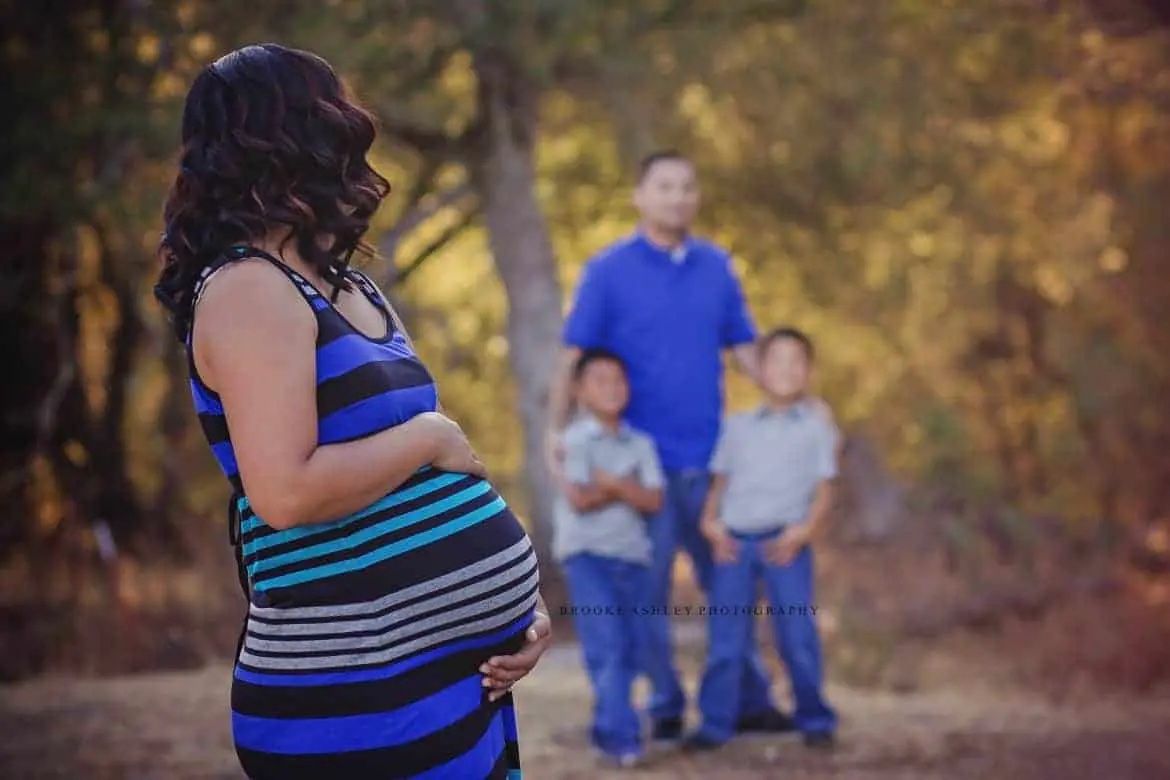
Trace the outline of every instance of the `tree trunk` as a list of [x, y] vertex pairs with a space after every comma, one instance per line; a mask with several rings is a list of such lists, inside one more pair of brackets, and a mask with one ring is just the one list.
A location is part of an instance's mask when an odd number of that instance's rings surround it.
[[476, 57], [475, 66], [478, 78], [481, 130], [468, 152], [467, 166], [482, 203], [492, 256], [506, 290], [509, 308], [507, 329], [510, 365], [516, 380], [518, 409], [523, 428], [525, 451], [524, 470], [530, 498], [530, 532], [542, 564], [542, 592], [549, 603], [559, 603], [564, 591], [560, 575], [551, 564], [551, 527], [555, 487], [543, 459], [543, 437], [547, 422], [547, 406], [551, 377], [558, 351], [561, 320], [561, 290], [547, 226], [536, 199], [534, 148], [539, 90], [503, 57], [486, 53]]

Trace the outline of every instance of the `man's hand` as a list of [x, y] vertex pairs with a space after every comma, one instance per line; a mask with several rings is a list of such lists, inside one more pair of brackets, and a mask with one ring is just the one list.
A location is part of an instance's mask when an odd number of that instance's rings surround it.
[[710, 542], [714, 559], [718, 563], [733, 563], [737, 559], [739, 544], [729, 533], [723, 523], [716, 519], [706, 520], [701, 521], [700, 530], [704, 537]]
[[767, 561], [778, 566], [788, 566], [803, 547], [809, 543], [811, 534], [810, 529], [807, 523], [801, 523], [787, 526], [778, 537], [770, 541], [765, 547], [764, 556]]
[[528, 674], [535, 666], [551, 642], [551, 621], [545, 613], [536, 610], [534, 620], [526, 632], [526, 644], [516, 654], [503, 656], [492, 656], [478, 668], [484, 676], [483, 686], [491, 689], [489, 700], [494, 701], [507, 693], [513, 684]]

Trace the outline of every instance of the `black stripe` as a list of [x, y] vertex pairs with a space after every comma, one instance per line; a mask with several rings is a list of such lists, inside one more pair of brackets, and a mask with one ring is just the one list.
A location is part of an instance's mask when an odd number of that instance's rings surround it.
[[354, 367], [345, 373], [317, 384], [317, 410], [319, 418], [323, 419], [355, 403], [385, 392], [433, 384], [433, 379], [417, 358], [392, 358], [371, 361]]
[[[424, 471], [415, 474], [381, 498], [416, 487], [431, 480], [442, 474], [451, 473], [436, 469], [429, 468]], [[271, 535], [279, 532], [278, 530], [263, 524], [251, 529], [243, 535], [242, 541], [247, 542], [262, 537]], [[256, 516], [254, 510], [249, 506], [243, 509], [240, 522], [244, 522]], [[415, 500], [425, 503], [427, 499], [425, 498]], [[461, 484], [463, 480], [458, 482], [452, 484]], [[408, 504], [402, 504], [398, 506], [405, 506]], [[434, 495], [429, 493], [425, 496]]]
[[494, 764], [490, 772], [486, 775], [485, 780], [506, 780], [509, 767], [508, 763], [507, 748], [500, 751]]
[[[348, 547], [310, 558], [291, 562], [258, 573], [253, 579], [258, 583], [291, 573], [307, 570], [326, 564], [350, 560], [398, 541], [405, 539], [474, 511], [499, 499], [493, 490], [486, 493], [427, 519], [389, 532], [354, 547]], [[307, 539], [302, 541], [300, 548], [311, 542]], [[261, 552], [262, 557], [267, 557], [266, 550]], [[351, 526], [346, 526], [347, 532]]]
[[277, 626], [291, 624], [300, 625], [335, 622], [356, 621], [377, 618], [441, 594], [464, 588], [523, 564], [526, 560], [536, 558], [532, 547], [527, 547], [503, 563], [480, 573], [441, 588], [430, 590], [416, 597], [402, 601], [376, 611], [353, 615], [329, 615], [316, 617], [294, 618], [284, 618], [255, 615], [250, 615], [250, 619], [255, 623]]
[[[520, 764], [519, 745], [517, 741], [505, 739], [505, 751], [509, 768], [520, 769]], [[512, 694], [508, 692], [502, 699], [511, 703], [512, 698]]]
[[535, 558], [530, 564], [521, 570], [516, 571], [508, 581], [490, 589], [472, 594], [463, 598], [438, 602], [432, 609], [414, 614], [378, 628], [313, 634], [309, 636], [296, 634], [276, 634], [250, 630], [246, 632], [247, 636], [259, 639], [280, 642], [326, 641], [334, 639], [381, 636], [411, 623], [427, 619], [440, 613], [451, 611], [488, 599], [505, 591], [515, 587], [536, 572], [537, 568]]
[[215, 445], [229, 439], [229, 436], [226, 418], [223, 414], [205, 413], [198, 414], [200, 426], [207, 440], [210, 445]]
[[338, 314], [333, 308], [327, 306], [315, 312], [317, 317], [318, 332], [316, 346], [320, 348], [344, 336], [353, 334], [353, 330]]
[[482, 705], [458, 721], [421, 738], [402, 745], [386, 748], [319, 755], [315, 754], [286, 755], [254, 751], [237, 745], [237, 751], [244, 769], [253, 780], [319, 780], [323, 778], [344, 778], [348, 780], [383, 780], [387, 778], [409, 777], [462, 756], [472, 749], [492, 726], [499, 709], [499, 702], [489, 703], [485, 692]]
[[375, 600], [392, 592], [466, 566], [510, 547], [525, 536], [523, 528], [510, 511], [504, 511], [454, 535], [380, 562], [364, 569], [284, 587], [268, 589], [257, 595], [264, 595], [263, 605], [279, 608], [335, 605]]
[[[386, 651], [403, 644], [417, 640], [419, 636], [414, 635], [377, 645], [345, 650], [330, 649], [294, 652], [256, 649], [245, 643], [245, 647], [249, 653], [259, 657], [288, 659], [340, 657], [354, 655], [361, 655]], [[539, 580], [517, 597], [493, 609], [470, 615], [464, 618], [436, 624], [430, 630], [435, 632], [456, 627], [504, 613], [523, 603], [530, 602], [535, 603], [535, 596], [539, 588]], [[459, 639], [465, 639], [482, 631], [459, 636]], [[341, 668], [360, 668], [358, 664]]]
[[231, 699], [232, 710], [245, 715], [274, 718], [322, 718], [383, 712], [398, 708], [431, 695], [471, 675], [479, 675], [478, 666], [491, 656], [516, 653], [523, 645], [525, 629], [520, 629], [513, 635], [490, 646], [464, 650], [387, 679], [322, 686], [282, 686], [258, 685], [237, 679], [233, 680]]
[[[310, 536], [295, 537], [283, 542], [253, 552], [245, 557], [245, 562], [250, 563], [260, 558], [268, 558], [307, 546], [327, 541], [335, 541], [376, 524], [424, 507], [474, 485], [480, 478], [470, 476], [406, 502], [388, 507], [353, 521], [338, 525]], [[254, 535], [245, 536], [247, 541], [270, 534]]]

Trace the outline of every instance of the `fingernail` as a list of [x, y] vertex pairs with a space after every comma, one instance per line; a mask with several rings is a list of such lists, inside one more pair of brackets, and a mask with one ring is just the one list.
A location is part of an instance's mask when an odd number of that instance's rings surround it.
[[491, 686], [491, 682], [490, 678], [484, 677], [481, 682], [482, 686], [485, 687], [489, 687]]

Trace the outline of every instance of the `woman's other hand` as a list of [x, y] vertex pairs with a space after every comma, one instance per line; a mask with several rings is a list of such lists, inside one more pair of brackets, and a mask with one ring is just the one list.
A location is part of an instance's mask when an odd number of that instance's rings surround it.
[[480, 666], [480, 672], [485, 675], [483, 679], [484, 687], [490, 688], [489, 700], [494, 701], [508, 692], [514, 683], [528, 674], [536, 665], [543, 653], [551, 643], [551, 622], [547, 614], [536, 610], [534, 619], [526, 633], [526, 643], [516, 654], [503, 656], [493, 656]]

